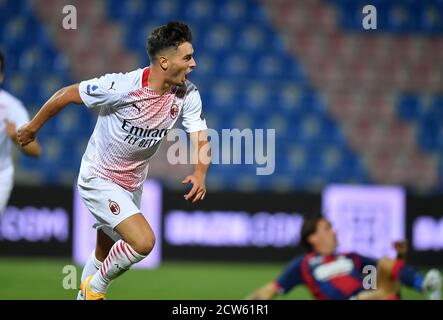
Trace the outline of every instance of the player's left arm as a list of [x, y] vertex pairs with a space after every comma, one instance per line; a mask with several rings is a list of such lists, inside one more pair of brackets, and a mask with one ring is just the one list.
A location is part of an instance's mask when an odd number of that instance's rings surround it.
[[185, 178], [182, 182], [184, 184], [191, 183], [193, 186], [189, 193], [184, 196], [185, 199], [191, 201], [194, 203], [200, 200], [204, 200], [206, 192], [206, 187], [205, 182], [208, 169], [210, 164], [211, 158], [211, 153], [210, 146], [208, 140], [207, 130], [202, 130], [198, 131], [192, 132], [191, 131], [190, 136], [194, 151], [193, 158], [195, 164], [195, 168], [193, 173]]
[[5, 120], [5, 125], [7, 134], [12, 141], [19, 147], [22, 152], [29, 156], [36, 157], [40, 157], [42, 150], [37, 140], [35, 140], [23, 147], [21, 147], [19, 143], [17, 138], [17, 134], [16, 125], [12, 122], [8, 120]]
[[404, 265], [404, 261], [400, 258], [392, 259], [387, 257], [383, 257], [379, 259], [372, 258], [364, 256], [359, 254], [353, 253], [352, 255], [354, 260], [360, 267], [359, 272], [366, 273], [365, 267], [372, 266], [377, 268], [377, 272], [379, 272], [389, 276], [395, 279], [399, 278], [399, 273]]
[[[392, 244], [396, 252], [396, 258], [391, 260], [400, 260], [404, 259], [406, 255], [408, 250], [408, 246], [406, 241], [404, 240], [399, 240], [401, 241], [396, 241]], [[358, 261], [362, 268], [366, 265], [372, 265], [376, 266], [379, 262], [379, 260], [374, 258], [372, 258], [358, 254], [352, 252], [351, 256]]]
[[206, 189], [205, 182], [208, 169], [211, 159], [210, 147], [208, 141], [208, 130], [202, 109], [202, 103], [200, 95], [197, 88], [192, 84], [190, 84], [187, 89], [186, 95], [183, 107], [182, 123], [187, 132], [190, 133], [190, 137], [194, 148], [193, 158], [193, 162], [195, 165], [195, 169], [193, 173], [185, 178], [182, 182], [183, 184], [192, 183], [193, 187], [184, 197], [187, 200], [191, 201], [194, 203], [205, 199]]
[[379, 269], [381, 260], [388, 261], [392, 264], [393, 268], [398, 264], [404, 262], [408, 250], [407, 241], [396, 241], [392, 243], [397, 254], [394, 259], [387, 258], [379, 259], [372, 258], [358, 254], [354, 253], [351, 254], [352, 258], [356, 261], [359, 266], [360, 264], [361, 271], [363, 271], [364, 267], [370, 265], [375, 266]]

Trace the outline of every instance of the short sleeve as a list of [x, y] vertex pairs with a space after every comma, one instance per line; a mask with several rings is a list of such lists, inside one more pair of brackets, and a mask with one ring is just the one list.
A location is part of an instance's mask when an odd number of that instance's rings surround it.
[[202, 103], [200, 95], [197, 88], [193, 85], [189, 90], [189, 91], [186, 95], [184, 103], [183, 110], [182, 123], [185, 129], [189, 133], [208, 129], [207, 128], [206, 121], [203, 114], [202, 107]]
[[122, 101], [122, 96], [129, 91], [138, 88], [134, 87], [136, 78], [138, 74], [134, 72], [124, 74], [118, 73], [107, 74], [103, 76], [80, 82], [79, 87], [79, 92], [81, 99], [88, 108], [103, 107], [101, 106], [117, 107]]
[[282, 293], [286, 293], [296, 286], [303, 283], [303, 279], [301, 273], [301, 264], [304, 257], [297, 257], [289, 263], [283, 272], [278, 278], [276, 282]]

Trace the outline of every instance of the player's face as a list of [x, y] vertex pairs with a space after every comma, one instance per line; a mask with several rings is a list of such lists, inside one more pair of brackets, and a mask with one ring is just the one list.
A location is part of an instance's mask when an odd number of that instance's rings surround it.
[[192, 44], [188, 42], [185, 42], [178, 46], [178, 47], [174, 54], [169, 57], [169, 80], [172, 84], [177, 85], [182, 85], [184, 84], [188, 74], [196, 67], [196, 63], [193, 57], [194, 50], [193, 49]]
[[337, 242], [336, 233], [331, 224], [326, 219], [322, 219], [318, 222], [316, 231], [313, 235], [313, 239], [312, 239], [314, 247], [318, 249], [323, 254], [332, 254], [335, 250], [337, 246]]

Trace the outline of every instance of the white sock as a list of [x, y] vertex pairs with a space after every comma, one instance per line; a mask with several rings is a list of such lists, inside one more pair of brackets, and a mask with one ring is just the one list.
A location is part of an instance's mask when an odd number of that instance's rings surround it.
[[81, 281], [83, 281], [90, 275], [92, 275], [96, 273], [100, 268], [102, 264], [102, 262], [97, 259], [95, 255], [95, 249], [94, 249], [88, 259], [83, 269], [81, 277]]
[[108, 255], [102, 264], [98, 272], [96, 272], [91, 281], [91, 287], [93, 291], [104, 293], [106, 292], [112, 280], [116, 278], [126, 271], [134, 264], [142, 260], [146, 257], [137, 253], [131, 246], [122, 240], [118, 240], [111, 249]]
[[[99, 270], [102, 263], [96, 258], [95, 253], [95, 248], [91, 253], [87, 260], [87, 261], [83, 269], [81, 277], [81, 281], [83, 281], [89, 276], [94, 274]], [[82, 296], [80, 291], [79, 291], [77, 296], [77, 300], [83, 300], [83, 296]]]

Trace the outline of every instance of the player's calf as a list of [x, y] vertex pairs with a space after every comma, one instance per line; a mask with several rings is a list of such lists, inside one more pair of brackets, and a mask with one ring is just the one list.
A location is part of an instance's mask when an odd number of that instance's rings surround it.
[[112, 280], [116, 278], [129, 269], [132, 265], [141, 261], [152, 251], [155, 243], [155, 236], [150, 226], [142, 214], [136, 214], [126, 219], [118, 225], [115, 229], [123, 239], [117, 241], [112, 247], [99, 270], [92, 278], [90, 285], [92, 292], [102, 293], [106, 292]]
[[128, 270], [134, 264], [139, 262], [144, 259], [147, 255], [142, 255], [135, 251], [129, 244], [122, 240], [118, 240], [111, 249], [107, 257], [103, 262], [98, 272], [91, 278], [90, 284], [91, 290], [95, 293], [105, 293], [107, 290], [112, 280], [113, 280]]

